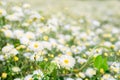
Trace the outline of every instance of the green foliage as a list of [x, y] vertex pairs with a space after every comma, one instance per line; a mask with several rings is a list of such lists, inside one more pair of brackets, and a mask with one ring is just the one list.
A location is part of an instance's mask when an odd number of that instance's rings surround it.
[[106, 71], [107, 69], [108, 71], [108, 68], [107, 59], [102, 57], [102, 55], [100, 55], [96, 57], [94, 61], [94, 65], [98, 70], [103, 69]]

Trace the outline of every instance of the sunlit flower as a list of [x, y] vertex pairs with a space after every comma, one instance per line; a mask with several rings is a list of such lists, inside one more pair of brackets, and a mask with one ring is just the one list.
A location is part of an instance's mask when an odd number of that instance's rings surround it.
[[71, 56], [67, 55], [64, 55], [60, 56], [59, 60], [60, 66], [61, 64], [61, 67], [68, 69], [73, 68], [75, 64], [75, 59]]
[[95, 70], [92, 68], [88, 68], [85, 73], [87, 75], [85, 76], [91, 77], [96, 74], [96, 70]]
[[12, 71], [15, 72], [20, 72], [22, 70], [18, 67], [12, 67]]

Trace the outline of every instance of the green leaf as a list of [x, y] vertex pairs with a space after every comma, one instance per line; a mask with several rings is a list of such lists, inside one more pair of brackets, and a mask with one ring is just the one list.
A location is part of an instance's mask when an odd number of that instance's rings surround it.
[[101, 55], [100, 55], [96, 57], [94, 61], [94, 65], [99, 71], [101, 68], [104, 69], [104, 71], [108, 70], [108, 68], [107, 59], [102, 57]]
[[54, 63], [50, 63], [49, 67], [48, 68], [48, 74], [51, 74], [57, 67]]

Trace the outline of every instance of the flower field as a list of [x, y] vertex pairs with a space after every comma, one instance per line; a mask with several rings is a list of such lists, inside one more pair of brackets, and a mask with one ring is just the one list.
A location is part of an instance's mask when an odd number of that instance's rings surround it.
[[120, 5], [118, 0], [112, 1], [86, 1], [72, 0], [68, 1], [63, 0], [59, 1], [55, 0], [46, 2], [41, 0], [36, 0], [32, 2], [28, 0], [25, 1], [30, 2], [30, 4], [24, 2], [4, 0], [0, 0], [0, 80], [120, 80], [120, 9], [119, 11]]

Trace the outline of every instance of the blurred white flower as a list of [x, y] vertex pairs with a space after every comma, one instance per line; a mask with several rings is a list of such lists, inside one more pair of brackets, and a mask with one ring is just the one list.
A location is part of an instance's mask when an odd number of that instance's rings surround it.
[[61, 55], [59, 58], [59, 62], [61, 67], [68, 69], [73, 68], [75, 64], [75, 60], [72, 56], [66, 55]]
[[21, 38], [20, 39], [20, 43], [26, 45], [28, 45], [30, 41], [27, 37], [23, 37]]
[[12, 67], [12, 71], [15, 72], [20, 72], [22, 70], [20, 68], [15, 66], [16, 67]]
[[4, 32], [5, 36], [9, 38], [13, 38], [14, 36], [12, 31], [10, 30], [4, 30]]
[[114, 78], [109, 74], [104, 74], [102, 78], [100, 79], [103, 80], [117, 80]]
[[96, 75], [96, 70], [95, 70], [92, 68], [88, 68], [85, 73], [86, 75], [87, 76], [91, 78], [92, 77], [94, 76], [92, 75]]
[[5, 9], [1, 9], [0, 7], [0, 18], [2, 16], [6, 16], [6, 14], [7, 14]]
[[28, 74], [29, 75], [25, 76], [24, 80], [33, 80], [32, 76], [34, 75]]
[[39, 69], [37, 71], [36, 69], [33, 73], [33, 75], [37, 75], [38, 80], [42, 80], [43, 76], [44, 76], [42, 71]]
[[43, 47], [40, 42], [36, 41], [35, 42], [31, 42], [28, 47], [29, 47], [30, 50], [35, 51], [39, 51], [43, 49]]

